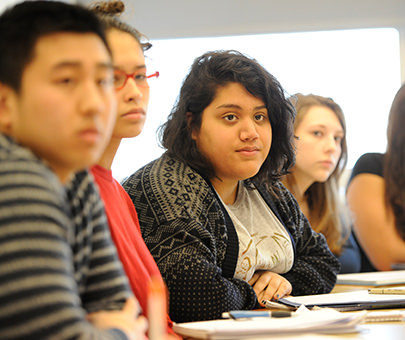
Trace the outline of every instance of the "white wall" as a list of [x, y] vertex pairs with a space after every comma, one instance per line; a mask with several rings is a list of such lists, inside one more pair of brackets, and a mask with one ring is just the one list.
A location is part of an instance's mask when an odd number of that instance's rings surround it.
[[20, 1], [18, 0], [2, 0], [0, 3], [0, 12], [1, 12], [7, 8], [7, 7], [16, 3]]
[[[154, 39], [203, 36], [214, 36], [265, 33], [307, 31], [336, 29], [365, 28], [387, 26], [399, 26], [404, 25], [405, 9], [405, 0], [274, 0], [206, 0], [202, 1], [184, 0], [124, 0], [127, 6], [126, 17], [131, 23]], [[78, 2], [88, 4], [94, 0], [78, 0]]]
[[[405, 0], [248, 0], [206, 0], [202, 1], [190, 0], [123, 0], [126, 4], [126, 11], [123, 18], [153, 39], [234, 35], [310, 31], [317, 31], [341, 29], [386, 27], [394, 27], [400, 31], [402, 56], [401, 71], [402, 79], [405, 83]], [[87, 4], [93, 3], [95, 0], [77, 0], [78, 3]]]

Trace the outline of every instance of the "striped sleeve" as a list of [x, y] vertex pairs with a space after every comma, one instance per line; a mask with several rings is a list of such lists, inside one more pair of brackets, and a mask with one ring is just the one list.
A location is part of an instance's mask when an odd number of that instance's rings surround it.
[[[70, 184], [67, 191], [73, 214], [73, 219], [77, 236], [75, 242], [75, 266], [83, 268], [81, 272], [77, 273], [77, 280], [85, 309], [89, 312], [94, 312], [100, 310], [110, 310], [121, 309], [126, 299], [131, 295], [127, 278], [124, 273], [121, 263], [118, 258], [115, 246], [112, 241], [102, 199], [101, 199], [97, 188], [92, 177], [86, 170], [78, 174]], [[86, 273], [85, 278], [82, 273]]]
[[72, 249], [69, 240], [73, 242], [71, 230], [72, 223], [64, 189], [50, 170], [37, 160], [26, 158], [14, 158], [2, 153], [0, 161], [0, 339], [122, 339], [122, 332], [96, 330], [85, 319], [85, 315], [75, 275], [75, 267], [72, 260]]

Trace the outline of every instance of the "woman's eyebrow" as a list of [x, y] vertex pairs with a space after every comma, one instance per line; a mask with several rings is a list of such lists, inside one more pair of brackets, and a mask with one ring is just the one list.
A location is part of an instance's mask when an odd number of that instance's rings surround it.
[[[224, 108], [230, 108], [241, 109], [243, 108], [239, 105], [235, 104], [222, 104], [216, 107], [217, 109]], [[257, 110], [266, 109], [268, 108], [264, 105], [261, 105], [254, 108], [255, 112]]]
[[234, 104], [222, 104], [216, 107], [217, 109], [224, 108], [233, 108], [240, 109], [242, 108], [238, 105]]
[[[135, 71], [142, 69], [146, 69], [146, 65], [144, 64], [140, 65], [138, 65], [132, 69], [136, 70]], [[121, 67], [120, 65], [114, 65], [114, 69], [119, 69], [121, 70], [125, 67]]]

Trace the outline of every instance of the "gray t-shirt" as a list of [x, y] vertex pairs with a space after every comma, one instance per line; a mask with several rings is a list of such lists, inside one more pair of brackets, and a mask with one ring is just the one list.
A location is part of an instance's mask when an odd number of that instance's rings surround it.
[[257, 270], [267, 270], [278, 273], [286, 273], [291, 269], [294, 259], [294, 252], [291, 239], [284, 227], [265, 202], [259, 193], [256, 189], [250, 190], [240, 182], [236, 199], [235, 204], [225, 206], [234, 224], [239, 240], [239, 252], [237, 266], [235, 272], [235, 277], [248, 281]]

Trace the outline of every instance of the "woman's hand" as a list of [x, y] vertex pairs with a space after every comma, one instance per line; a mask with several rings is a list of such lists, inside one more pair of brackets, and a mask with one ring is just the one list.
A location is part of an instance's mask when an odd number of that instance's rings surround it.
[[277, 300], [282, 297], [291, 294], [292, 288], [290, 282], [278, 274], [268, 271], [257, 271], [253, 276], [248, 282], [253, 288], [256, 294], [258, 300], [261, 305], [264, 306], [262, 303], [263, 300]]
[[126, 301], [124, 308], [120, 311], [101, 311], [92, 313], [87, 315], [87, 320], [99, 329], [108, 329], [115, 328], [119, 329], [125, 333], [130, 340], [145, 340], [146, 338], [145, 333], [147, 329], [147, 321], [145, 317], [141, 316], [137, 317], [140, 310], [138, 303], [134, 298], [131, 298]]

